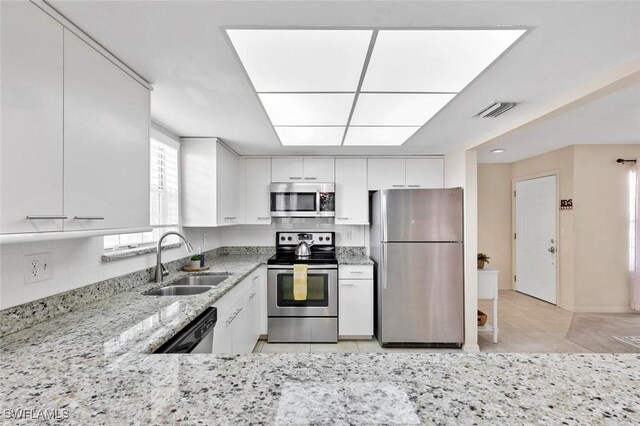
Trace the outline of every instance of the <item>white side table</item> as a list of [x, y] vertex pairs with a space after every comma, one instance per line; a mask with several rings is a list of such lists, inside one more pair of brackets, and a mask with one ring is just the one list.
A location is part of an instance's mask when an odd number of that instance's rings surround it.
[[491, 325], [486, 324], [486, 326], [478, 327], [478, 331], [493, 331], [493, 344], [498, 343], [498, 279], [499, 271], [490, 269], [486, 268], [478, 271], [478, 299], [493, 299], [493, 310], [492, 314], [493, 320]]

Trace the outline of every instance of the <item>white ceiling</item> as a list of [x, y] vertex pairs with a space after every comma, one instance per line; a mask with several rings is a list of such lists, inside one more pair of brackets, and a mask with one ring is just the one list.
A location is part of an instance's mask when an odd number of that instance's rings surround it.
[[[477, 147], [479, 163], [509, 163], [574, 144], [640, 144], [640, 82], [624, 88], [534, 126], [527, 126], [490, 141]], [[505, 152], [496, 154], [490, 151], [497, 148], [506, 148]]]
[[[640, 56], [640, 2], [509, 2], [487, 1], [454, 2], [284, 1], [76, 1], [52, 0], [50, 4], [150, 82], [156, 88], [152, 94], [152, 117], [180, 136], [218, 136], [239, 153], [260, 155], [299, 154], [373, 155], [444, 154], [459, 146], [528, 115], [578, 87], [586, 85], [606, 72]], [[282, 147], [224, 32], [224, 28], [293, 28], [297, 27], [383, 29], [489, 28], [514, 26], [531, 30], [400, 147], [329, 146], [323, 147]], [[523, 102], [519, 106], [496, 119], [470, 118], [473, 114], [494, 100]]]

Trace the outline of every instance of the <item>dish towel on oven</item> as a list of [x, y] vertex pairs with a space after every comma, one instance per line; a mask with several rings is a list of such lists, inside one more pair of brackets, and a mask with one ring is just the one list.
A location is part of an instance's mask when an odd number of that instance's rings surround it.
[[304, 264], [294, 264], [293, 285], [293, 295], [295, 301], [302, 301], [306, 300], [307, 296], [307, 279], [308, 265]]

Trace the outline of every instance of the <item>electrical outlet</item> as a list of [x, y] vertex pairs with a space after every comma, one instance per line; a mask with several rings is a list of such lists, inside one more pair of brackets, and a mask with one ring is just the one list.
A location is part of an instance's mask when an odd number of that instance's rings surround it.
[[52, 252], [47, 252], [43, 253], [25, 255], [25, 268], [24, 273], [25, 283], [32, 283], [47, 280], [53, 278], [53, 268], [51, 262], [52, 256]]

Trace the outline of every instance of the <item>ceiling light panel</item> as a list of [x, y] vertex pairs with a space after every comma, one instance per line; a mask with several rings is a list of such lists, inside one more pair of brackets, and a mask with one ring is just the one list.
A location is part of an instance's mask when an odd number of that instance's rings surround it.
[[526, 30], [385, 30], [379, 31], [361, 91], [436, 92], [459, 92], [520, 37]]
[[274, 126], [282, 145], [289, 146], [336, 146], [341, 144], [344, 133], [345, 127], [282, 127]]
[[257, 29], [253, 30], [227, 30], [230, 39], [251, 81], [257, 92], [355, 92], [357, 87], [372, 34], [371, 30], [288, 30]]
[[389, 126], [422, 126], [448, 103], [456, 95], [452, 94], [379, 94], [361, 93], [358, 99], [350, 125], [361, 125], [370, 126], [374, 125]]
[[350, 126], [347, 132], [344, 145], [357, 146], [397, 146], [401, 145], [417, 131], [420, 127], [356, 127]]
[[262, 103], [274, 126], [298, 125], [322, 125], [345, 126], [353, 103], [354, 93], [349, 94], [259, 94]]

